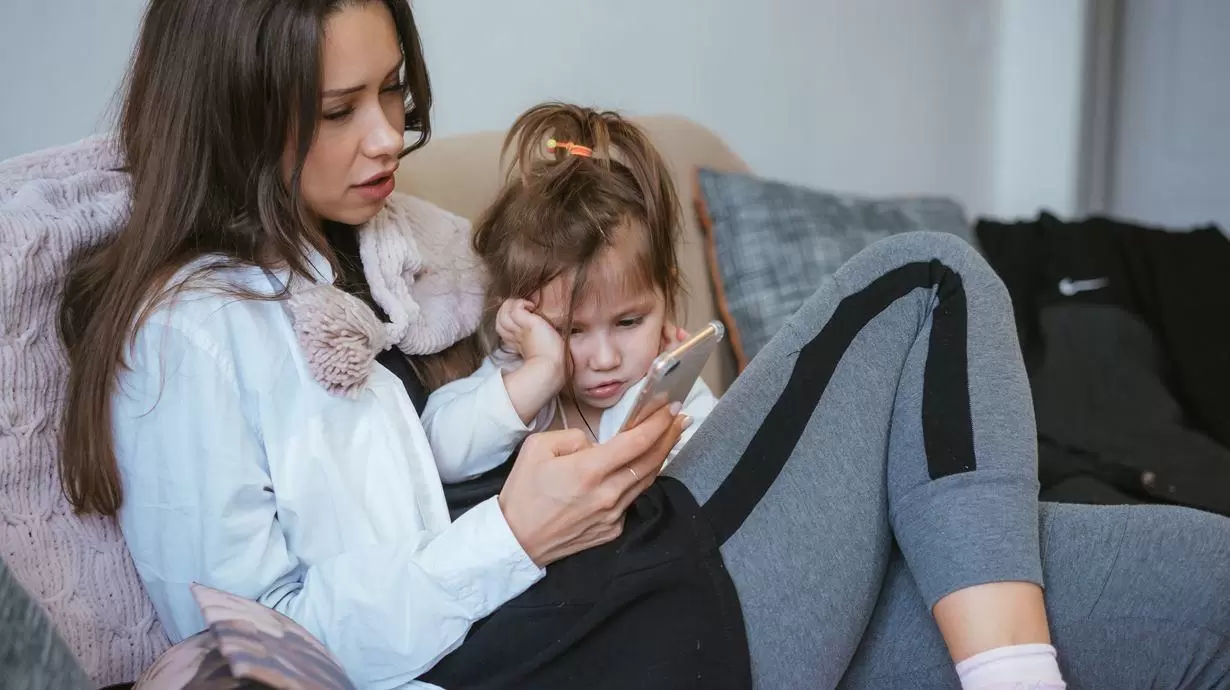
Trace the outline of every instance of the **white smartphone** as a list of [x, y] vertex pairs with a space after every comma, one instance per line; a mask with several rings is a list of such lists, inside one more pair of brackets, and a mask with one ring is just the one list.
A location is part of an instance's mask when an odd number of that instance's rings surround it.
[[635, 427], [660, 407], [675, 402], [684, 403], [706, 363], [725, 335], [725, 327], [720, 321], [712, 321], [681, 344], [655, 358], [646, 377], [646, 381], [622, 426], [621, 431]]

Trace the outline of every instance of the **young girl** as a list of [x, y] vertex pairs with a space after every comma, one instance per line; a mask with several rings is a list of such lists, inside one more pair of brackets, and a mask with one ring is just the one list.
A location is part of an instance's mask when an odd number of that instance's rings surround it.
[[[444, 481], [460, 481], [504, 463], [528, 433], [569, 427], [584, 431], [595, 444], [610, 439], [624, 423], [655, 357], [687, 334], [674, 325], [680, 288], [675, 249], [679, 225], [677, 197], [664, 162], [642, 131], [617, 114], [550, 102], [530, 109], [513, 124], [504, 147], [515, 151], [509, 181], [475, 229], [474, 246], [489, 275], [488, 304], [498, 342], [474, 374], [441, 387], [430, 396], [422, 417]], [[672, 458], [717, 403], [706, 385], [698, 380], [682, 408], [693, 422], [671, 454]]]

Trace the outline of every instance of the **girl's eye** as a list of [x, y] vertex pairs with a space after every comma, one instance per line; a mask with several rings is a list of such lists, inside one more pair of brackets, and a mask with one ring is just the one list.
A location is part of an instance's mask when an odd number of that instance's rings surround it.
[[621, 319], [617, 324], [619, 327], [626, 328], [633, 328], [640, 325], [643, 321], [643, 317], [632, 317], [630, 318]]
[[380, 91], [383, 93], [403, 93], [405, 88], [405, 84], [402, 80], [395, 83], [385, 87]]

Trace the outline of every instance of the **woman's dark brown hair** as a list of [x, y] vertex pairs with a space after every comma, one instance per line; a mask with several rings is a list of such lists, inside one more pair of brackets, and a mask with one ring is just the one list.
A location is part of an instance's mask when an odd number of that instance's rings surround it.
[[[617, 113], [560, 103], [544, 103], [528, 110], [515, 121], [504, 143], [504, 156], [512, 151], [509, 180], [475, 227], [474, 248], [489, 274], [488, 309], [492, 313], [508, 298], [530, 298], [561, 274], [574, 276], [571, 300], [574, 306], [589, 288], [586, 275], [604, 252], [618, 246], [631, 252], [630, 272], [621, 277], [634, 288], [658, 289], [666, 300], [667, 314], [674, 317], [681, 286], [675, 249], [681, 220], [677, 196], [665, 162], [641, 129]], [[592, 156], [569, 151], [565, 143], [592, 149]], [[551, 139], [560, 145], [549, 148]]]
[[[203, 256], [221, 257], [220, 263], [265, 266], [284, 265], [300, 275], [308, 275], [306, 246], [333, 257], [320, 228], [311, 223], [298, 191], [303, 164], [314, 137], [321, 108], [321, 50], [326, 19], [345, 6], [384, 1], [392, 15], [405, 60], [407, 129], [419, 135], [407, 152], [425, 143], [429, 135], [430, 86], [411, 9], [405, 0], [151, 0], [141, 27], [120, 116], [118, 143], [131, 179], [131, 211], [127, 223], [114, 238], [80, 258], [67, 283], [59, 323], [71, 363], [60, 458], [61, 481], [68, 498], [78, 511], [114, 515], [123, 503], [114, 449], [110, 406], [125, 347], [153, 305], [168, 297], [159, 290], [178, 269]], [[294, 153], [288, 181], [284, 157], [289, 147]]]

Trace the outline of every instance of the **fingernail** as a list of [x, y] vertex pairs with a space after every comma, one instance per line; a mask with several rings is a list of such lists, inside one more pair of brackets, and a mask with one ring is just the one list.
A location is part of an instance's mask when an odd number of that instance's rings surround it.
[[686, 415], [681, 416], [681, 429], [684, 430], [688, 429], [693, 423], [693, 417]]
[[668, 409], [672, 415], [678, 415], [682, 409], [682, 404], [679, 402], [672, 402]]

